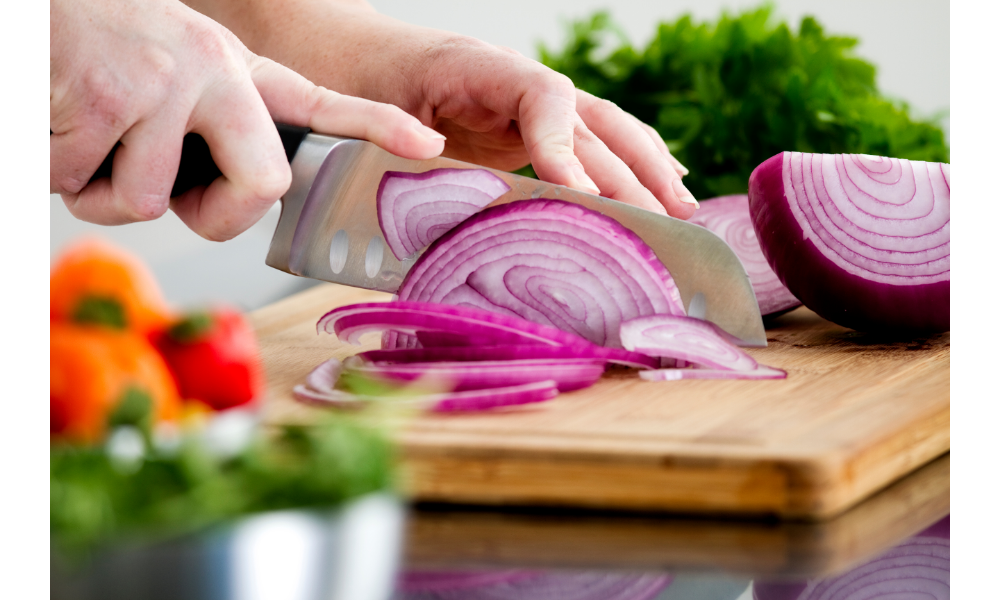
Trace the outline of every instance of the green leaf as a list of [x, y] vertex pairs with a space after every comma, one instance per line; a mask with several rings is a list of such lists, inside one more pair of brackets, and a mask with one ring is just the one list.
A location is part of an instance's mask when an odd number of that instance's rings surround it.
[[[876, 85], [876, 66], [852, 53], [858, 42], [854, 37], [827, 34], [815, 17], [804, 17], [796, 29], [773, 18], [773, 8], [767, 4], [734, 15], [724, 11], [716, 21], [696, 22], [689, 14], [659, 25], [647, 47], [637, 50], [623, 37], [606, 11], [570, 24], [568, 38], [561, 51], [539, 46], [541, 62], [570, 77], [579, 88], [611, 101], [657, 129], [673, 153], [692, 172], [683, 180], [695, 196], [703, 199], [722, 194], [746, 193], [749, 175], [757, 165], [779, 152], [862, 153], [947, 163], [950, 153], [940, 126], [942, 115], [923, 121], [912, 119], [908, 105], [882, 97]], [[608, 41], [618, 39], [618, 48], [607, 48]]]

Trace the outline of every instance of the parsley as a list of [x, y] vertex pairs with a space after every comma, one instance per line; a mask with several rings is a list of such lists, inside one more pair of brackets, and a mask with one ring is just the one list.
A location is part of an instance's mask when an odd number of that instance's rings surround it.
[[[749, 175], [759, 163], [782, 151], [829, 153], [860, 153], [948, 163], [949, 150], [937, 120], [919, 121], [911, 117], [908, 105], [885, 99], [875, 86], [876, 66], [852, 54], [856, 38], [826, 35], [815, 18], [804, 17], [797, 33], [772, 18], [772, 8], [767, 5], [732, 16], [725, 12], [715, 23], [695, 23], [689, 15], [661, 24], [646, 49], [633, 48], [605, 11], [571, 25], [569, 42], [558, 53], [540, 45], [541, 62], [573, 79], [577, 87], [613, 102], [657, 129], [675, 156], [691, 170], [684, 183], [698, 199], [747, 191]], [[617, 37], [617, 45], [607, 54], [604, 40]]]
[[68, 556], [80, 555], [99, 545], [134, 535], [174, 534], [193, 530], [242, 515], [271, 510], [333, 506], [366, 493], [392, 488], [393, 462], [392, 446], [381, 433], [339, 416], [311, 426], [282, 426], [273, 431], [258, 431], [247, 446], [234, 456], [219, 456], [195, 435], [184, 436], [175, 448], [163, 449], [149, 444], [133, 468], [122, 468], [102, 446], [53, 445], [50, 450], [50, 529], [56, 546]]

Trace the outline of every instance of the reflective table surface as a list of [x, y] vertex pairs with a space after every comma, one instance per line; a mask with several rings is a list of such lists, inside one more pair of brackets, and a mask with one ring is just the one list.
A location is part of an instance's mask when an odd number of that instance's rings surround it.
[[390, 496], [368, 496], [336, 511], [289, 511], [257, 515], [195, 535], [156, 541], [122, 542], [81, 561], [52, 557], [52, 598], [113, 598], [427, 600], [487, 599], [602, 600], [807, 600], [940, 599], [949, 597], [950, 495], [950, 456], [946, 454], [834, 519], [821, 522], [766, 521], [686, 515], [600, 513], [557, 510], [500, 510], [448, 505], [408, 505]]

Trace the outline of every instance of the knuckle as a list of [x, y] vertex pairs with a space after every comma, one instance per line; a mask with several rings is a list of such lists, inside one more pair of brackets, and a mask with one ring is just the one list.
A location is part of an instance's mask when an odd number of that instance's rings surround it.
[[163, 194], [139, 194], [126, 198], [124, 204], [125, 208], [123, 216], [129, 222], [141, 222], [154, 220], [163, 216], [169, 208], [169, 198], [164, 195]]
[[253, 178], [248, 182], [250, 193], [248, 200], [251, 204], [268, 204], [280, 198], [288, 189], [291, 183], [291, 171], [282, 154], [282, 161], [278, 161], [266, 168], [257, 169], [254, 173]]

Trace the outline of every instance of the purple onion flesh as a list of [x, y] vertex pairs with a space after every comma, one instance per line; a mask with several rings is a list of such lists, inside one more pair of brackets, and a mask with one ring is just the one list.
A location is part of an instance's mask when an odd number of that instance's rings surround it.
[[619, 324], [629, 319], [654, 314], [685, 314], [681, 298], [670, 274], [648, 246], [638, 236], [610, 218], [578, 205], [558, 200], [540, 199], [514, 202], [482, 210], [436, 241], [415, 263], [398, 291], [399, 300], [439, 303], [476, 308], [523, 319], [573, 333], [597, 345], [620, 349]]
[[747, 271], [762, 317], [776, 316], [801, 305], [800, 301], [783, 285], [769, 265], [762, 252], [759, 241], [753, 227], [749, 209], [749, 198], [746, 194], [725, 196], [701, 201], [699, 210], [690, 218], [688, 222], [699, 225], [713, 232], [721, 238], [732, 248]]
[[381, 181], [377, 193], [377, 209], [379, 221], [386, 242], [393, 254], [401, 261], [426, 247], [445, 233], [508, 191], [510, 187], [501, 179], [486, 169], [467, 169], [441, 168], [422, 173], [386, 172]]

